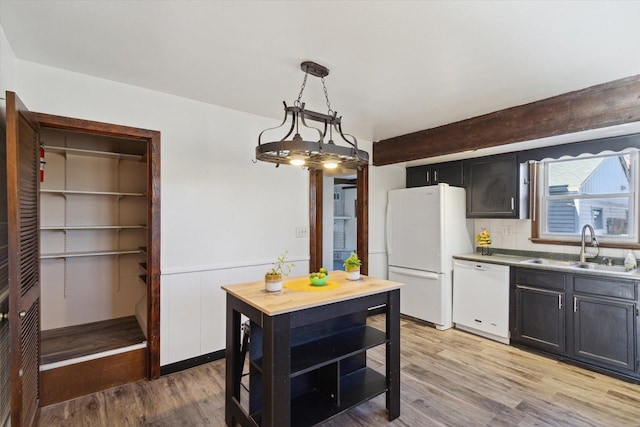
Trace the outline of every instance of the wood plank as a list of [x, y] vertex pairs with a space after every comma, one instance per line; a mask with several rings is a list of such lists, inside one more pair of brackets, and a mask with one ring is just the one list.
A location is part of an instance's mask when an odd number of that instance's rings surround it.
[[120, 318], [42, 331], [41, 336], [41, 364], [43, 365], [125, 347], [144, 342], [146, 339], [134, 315]]
[[373, 144], [373, 165], [378, 166], [491, 147], [634, 122], [640, 119], [640, 75], [636, 75], [530, 103], [445, 125], [379, 141]]
[[[40, 400], [42, 407], [120, 385], [136, 381], [145, 378], [147, 369], [146, 367], [147, 349], [139, 349], [131, 351], [48, 370], [40, 372]], [[101, 425], [114, 425], [107, 421], [109, 414], [105, 413], [100, 416], [106, 421]], [[44, 425], [54, 425], [52, 424], [40, 424]]]
[[[640, 385], [626, 382], [453, 329], [440, 331], [410, 319], [401, 318], [401, 414], [392, 424], [388, 422], [384, 396], [379, 396], [321, 424], [325, 427], [400, 426], [603, 426], [638, 426], [638, 410], [640, 403]], [[151, 381], [140, 381], [46, 407], [41, 410], [40, 425], [90, 426], [111, 425], [193, 425], [224, 426], [225, 360], [220, 360]], [[384, 374], [385, 350], [381, 346], [368, 351], [367, 365]], [[368, 317], [368, 325], [384, 330], [385, 316]]]

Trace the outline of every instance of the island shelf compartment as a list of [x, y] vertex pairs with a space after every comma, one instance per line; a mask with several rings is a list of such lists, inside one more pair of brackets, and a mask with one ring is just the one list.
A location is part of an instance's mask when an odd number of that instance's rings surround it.
[[[291, 377], [293, 378], [310, 371], [346, 358], [360, 354], [371, 348], [387, 343], [388, 341], [385, 333], [375, 328], [361, 324], [345, 328], [336, 332], [325, 335], [314, 335], [315, 329], [303, 327], [296, 331], [292, 331], [291, 358]], [[261, 351], [262, 341], [262, 330], [257, 324], [251, 324], [251, 339], [250, 362], [258, 371], [262, 372], [262, 355]], [[329, 323], [336, 324], [342, 323], [347, 324], [343, 317], [334, 322]], [[321, 326], [326, 326], [327, 322], [321, 322]], [[295, 339], [296, 334], [302, 341]]]

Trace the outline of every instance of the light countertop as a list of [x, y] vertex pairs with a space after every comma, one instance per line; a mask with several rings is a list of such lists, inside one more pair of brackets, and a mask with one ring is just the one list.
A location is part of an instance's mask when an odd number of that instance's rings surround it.
[[496, 253], [487, 256], [479, 253], [468, 253], [470, 254], [456, 255], [452, 257], [456, 259], [504, 265], [516, 267], [557, 271], [566, 273], [586, 275], [611, 277], [634, 280], [640, 280], [640, 268], [631, 272], [617, 272], [601, 270], [584, 269], [561, 265], [524, 263], [523, 261], [529, 260], [533, 258], [539, 258], [534, 256], [526, 256]]

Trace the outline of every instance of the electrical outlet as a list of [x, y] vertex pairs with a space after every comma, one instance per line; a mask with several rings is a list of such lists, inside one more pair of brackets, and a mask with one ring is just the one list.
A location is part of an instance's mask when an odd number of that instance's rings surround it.
[[297, 239], [298, 238], [305, 238], [309, 237], [309, 228], [306, 226], [297, 226], [295, 230]]
[[512, 233], [512, 227], [510, 226], [506, 226], [502, 227], [502, 234], [505, 235], [511, 235]]

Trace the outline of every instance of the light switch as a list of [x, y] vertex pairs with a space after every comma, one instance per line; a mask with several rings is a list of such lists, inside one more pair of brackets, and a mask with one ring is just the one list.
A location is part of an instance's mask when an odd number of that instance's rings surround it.
[[299, 238], [305, 238], [309, 237], [309, 228], [306, 226], [297, 226], [295, 232], [296, 230], [296, 237]]

